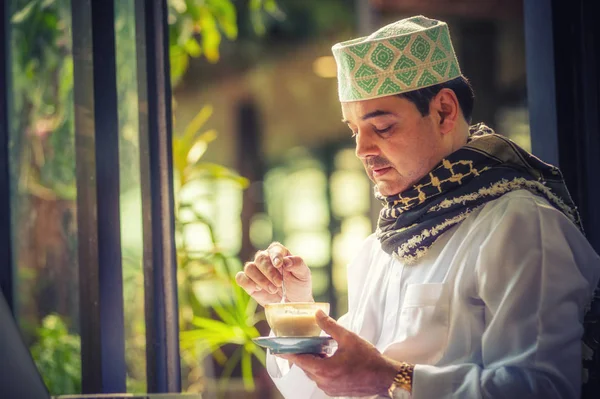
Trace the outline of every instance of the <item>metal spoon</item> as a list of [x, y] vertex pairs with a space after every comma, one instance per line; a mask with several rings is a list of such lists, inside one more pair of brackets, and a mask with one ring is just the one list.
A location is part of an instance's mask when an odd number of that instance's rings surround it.
[[283, 266], [282, 268], [282, 286], [281, 284], [282, 292], [282, 296], [281, 303], [284, 303], [286, 299], [286, 290], [284, 280], [284, 275]]

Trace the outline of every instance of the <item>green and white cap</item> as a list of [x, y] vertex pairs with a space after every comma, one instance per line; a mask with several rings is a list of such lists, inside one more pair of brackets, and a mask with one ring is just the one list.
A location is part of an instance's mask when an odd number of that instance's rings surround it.
[[447, 23], [422, 16], [416, 16], [392, 23], [378, 30], [369, 36], [338, 43], [332, 49], [337, 65], [339, 100], [343, 102], [365, 100], [412, 91], [449, 81], [462, 75], [451, 41]]

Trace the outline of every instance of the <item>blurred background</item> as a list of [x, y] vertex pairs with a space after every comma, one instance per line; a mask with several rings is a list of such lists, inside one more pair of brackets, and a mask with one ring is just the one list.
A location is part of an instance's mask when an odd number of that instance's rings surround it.
[[[482, 121], [530, 149], [522, 0], [169, 0], [170, 71], [173, 88], [173, 155], [183, 391], [203, 393], [205, 397], [279, 397], [264, 369], [264, 351], [253, 344], [252, 338], [269, 333], [261, 309], [233, 284], [232, 276], [258, 251], [277, 239], [312, 267], [315, 300], [330, 302], [335, 318], [345, 313], [347, 307], [345, 267], [361, 243], [374, 229], [380, 204], [373, 198], [371, 185], [354, 153], [350, 130], [342, 123], [336, 85], [336, 68], [330, 49], [334, 43], [367, 34], [392, 21], [419, 14], [447, 21], [463, 73], [472, 81], [476, 95], [473, 123]], [[81, 393], [76, 169], [75, 164], [72, 21], [72, 0], [9, 0], [10, 37], [10, 155], [13, 261], [17, 276], [18, 319], [26, 340], [52, 395]], [[117, 0], [115, 22], [119, 116], [119, 144], [121, 229], [128, 392], [146, 392], [144, 301], [137, 74], [134, 0]]]

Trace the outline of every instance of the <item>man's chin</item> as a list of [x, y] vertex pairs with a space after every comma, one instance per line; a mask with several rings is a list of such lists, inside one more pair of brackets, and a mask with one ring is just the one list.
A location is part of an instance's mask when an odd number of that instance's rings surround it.
[[397, 186], [399, 185], [393, 185], [386, 182], [378, 182], [377, 184], [377, 188], [380, 194], [387, 197], [396, 195], [402, 192], [404, 188]]

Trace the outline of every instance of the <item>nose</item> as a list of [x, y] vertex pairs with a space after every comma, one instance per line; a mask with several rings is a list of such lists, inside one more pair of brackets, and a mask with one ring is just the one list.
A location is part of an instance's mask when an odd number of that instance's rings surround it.
[[364, 159], [370, 156], [374, 156], [379, 154], [379, 149], [373, 139], [367, 133], [359, 131], [355, 137], [356, 143], [356, 147], [355, 152], [356, 156], [360, 159]]

